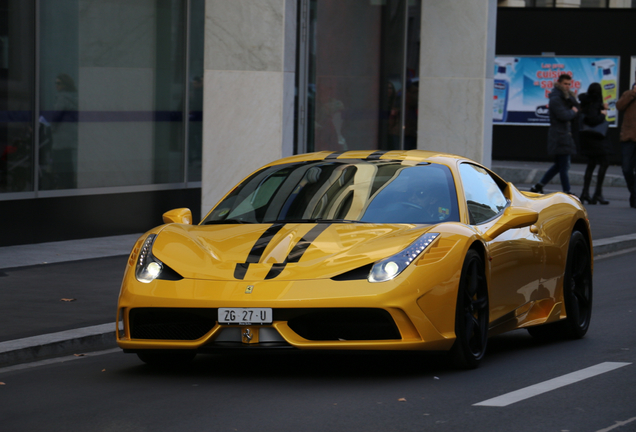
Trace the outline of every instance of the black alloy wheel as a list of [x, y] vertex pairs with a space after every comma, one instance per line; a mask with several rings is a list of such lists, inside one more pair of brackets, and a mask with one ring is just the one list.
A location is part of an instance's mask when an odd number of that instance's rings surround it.
[[570, 240], [563, 280], [563, 295], [566, 314], [566, 319], [554, 323], [528, 328], [529, 333], [535, 338], [544, 339], [558, 339], [563, 338], [578, 339], [584, 337], [588, 330], [591, 318], [593, 290], [590, 251], [586, 238], [580, 231], [573, 231]]
[[462, 268], [458, 291], [455, 325], [456, 340], [450, 351], [451, 358], [456, 366], [465, 369], [473, 369], [478, 367], [486, 351], [488, 337], [489, 315], [489, 304], [487, 283], [484, 262], [477, 250], [471, 249], [467, 254]]
[[563, 292], [566, 312], [565, 327], [565, 336], [574, 339], [582, 338], [588, 331], [591, 317], [592, 307], [592, 297], [593, 289], [590, 251], [586, 240], [583, 234], [578, 231], [574, 231], [571, 237], [568, 252], [567, 260], [564, 277]]

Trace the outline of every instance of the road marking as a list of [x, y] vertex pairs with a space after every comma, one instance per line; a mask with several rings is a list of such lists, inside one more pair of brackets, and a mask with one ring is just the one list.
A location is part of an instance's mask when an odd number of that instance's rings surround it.
[[484, 401], [474, 404], [474, 406], [481, 406], [504, 407], [523, 400], [587, 379], [631, 364], [632, 363], [614, 362], [606, 362], [568, 374], [531, 386], [515, 391]]
[[608, 432], [614, 429], [628, 424], [632, 422], [636, 421], [636, 417], [631, 418], [625, 421], [619, 421], [615, 422], [615, 425], [609, 427], [595, 432]]

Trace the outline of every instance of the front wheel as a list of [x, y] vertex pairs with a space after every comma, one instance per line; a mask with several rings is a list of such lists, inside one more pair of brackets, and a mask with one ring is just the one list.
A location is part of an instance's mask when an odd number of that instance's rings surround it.
[[484, 263], [479, 253], [471, 249], [467, 254], [462, 269], [459, 285], [456, 309], [455, 329], [456, 339], [450, 353], [453, 363], [458, 367], [466, 369], [473, 369], [478, 367], [485, 353], [487, 345], [489, 318], [489, 305], [487, 284]]

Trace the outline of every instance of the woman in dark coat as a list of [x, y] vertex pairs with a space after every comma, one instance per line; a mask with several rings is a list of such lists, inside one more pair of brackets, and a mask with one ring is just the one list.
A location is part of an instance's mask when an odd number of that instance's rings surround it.
[[[580, 198], [583, 203], [596, 204], [597, 202], [601, 204], [609, 204], [609, 201], [605, 200], [602, 194], [602, 187], [605, 175], [609, 164], [607, 157], [609, 153], [609, 145], [606, 138], [586, 131], [581, 131], [579, 135], [582, 154], [588, 157], [588, 162], [584, 179], [584, 185]], [[581, 112], [583, 115], [583, 122], [590, 126], [595, 126], [604, 123], [607, 112], [607, 104], [603, 104], [602, 91], [600, 83], [593, 83], [589, 85], [587, 93], [581, 94], [579, 98], [581, 105]], [[595, 166], [599, 165], [596, 187], [594, 195], [590, 198], [589, 189]]]

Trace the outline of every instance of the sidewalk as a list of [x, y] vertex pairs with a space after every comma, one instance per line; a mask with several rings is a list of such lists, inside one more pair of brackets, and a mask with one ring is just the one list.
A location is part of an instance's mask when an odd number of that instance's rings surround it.
[[[117, 297], [127, 257], [139, 234], [123, 236], [18, 246], [0, 247], [0, 313], [3, 317], [3, 325], [0, 329], [0, 368], [26, 362], [64, 355], [78, 354], [115, 347], [115, 318]], [[608, 171], [603, 195], [610, 201], [610, 205], [591, 205], [587, 207], [591, 225], [595, 256], [636, 248], [636, 209], [629, 207], [629, 196], [620, 167], [612, 166]], [[550, 164], [539, 163], [494, 161], [492, 169], [505, 179], [513, 182], [522, 190], [526, 190], [541, 177]], [[573, 192], [580, 193], [585, 166], [574, 164], [570, 171]], [[544, 188], [547, 193], [560, 190], [557, 176], [556, 183], [551, 183]]]

